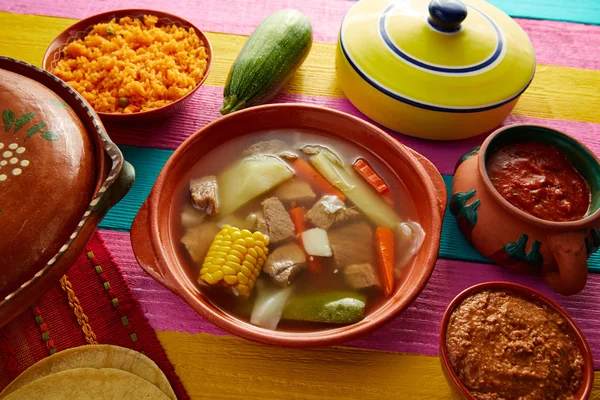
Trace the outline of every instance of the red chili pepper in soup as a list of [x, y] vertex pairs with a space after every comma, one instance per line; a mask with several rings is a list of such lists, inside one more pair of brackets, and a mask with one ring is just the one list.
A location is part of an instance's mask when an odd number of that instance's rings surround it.
[[493, 185], [500, 194], [504, 198], [517, 208], [539, 218], [550, 221], [570, 221], [580, 219], [587, 213], [591, 201], [589, 185], [566, 156], [556, 148], [548, 144], [532, 142], [519, 142], [500, 147], [493, 152], [486, 162], [488, 175]]

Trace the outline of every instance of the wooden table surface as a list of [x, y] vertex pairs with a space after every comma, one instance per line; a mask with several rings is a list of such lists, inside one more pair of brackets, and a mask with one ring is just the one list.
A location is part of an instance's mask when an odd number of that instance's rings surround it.
[[[97, 0], [87, 3], [64, 0], [0, 0], [0, 54], [40, 65], [45, 48], [63, 30], [79, 19], [104, 11], [121, 8], [148, 8], [170, 12], [188, 19], [207, 32], [214, 49], [213, 69], [205, 84], [186, 108], [172, 119], [149, 126], [107, 126], [112, 138], [120, 145], [126, 157], [136, 167], [138, 178], [130, 194], [107, 217], [101, 226], [101, 234], [118, 261], [191, 398], [258, 399], [450, 399], [450, 391], [442, 374], [437, 356], [439, 321], [446, 306], [457, 293], [472, 284], [493, 280], [506, 280], [528, 285], [547, 294], [564, 306], [583, 329], [593, 350], [596, 370], [600, 369], [600, 276], [592, 271], [600, 271], [600, 256], [593, 257], [588, 287], [579, 295], [566, 298], [553, 294], [540, 279], [511, 272], [491, 264], [464, 242], [450, 216], [446, 215], [440, 258], [430, 282], [418, 300], [404, 313], [389, 324], [368, 337], [343, 346], [323, 349], [295, 350], [264, 346], [236, 338], [220, 330], [198, 316], [178, 298], [156, 283], [138, 267], [131, 251], [128, 233], [132, 218], [147, 195], [157, 174], [174, 149], [188, 136], [218, 116], [226, 74], [248, 36], [262, 19], [277, 8], [294, 7], [306, 13], [313, 23], [315, 44], [308, 59], [277, 101], [310, 103], [331, 107], [356, 115], [361, 115], [344, 97], [335, 80], [334, 54], [337, 31], [344, 15], [355, 2], [348, 0], [305, 0], [297, 4], [284, 0], [143, 0], [131, 0], [125, 5], [116, 0]], [[514, 17], [529, 35], [535, 47], [538, 65], [536, 77], [506, 123], [538, 123], [565, 130], [579, 138], [600, 155], [600, 52], [600, 0], [581, 0], [576, 3], [565, 0], [492, 0], [494, 4]], [[482, 137], [450, 143], [437, 143], [396, 135], [399, 140], [430, 158], [450, 185], [455, 161], [469, 149], [483, 141]], [[596, 371], [596, 383], [592, 398], [600, 399], [600, 374]]]

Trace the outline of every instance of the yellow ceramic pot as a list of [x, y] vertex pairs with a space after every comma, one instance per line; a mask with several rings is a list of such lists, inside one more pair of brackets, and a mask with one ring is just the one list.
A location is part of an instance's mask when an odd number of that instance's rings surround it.
[[378, 123], [393, 130], [409, 135], [428, 139], [449, 140], [465, 138], [491, 131], [501, 123], [514, 107], [520, 95], [529, 86], [535, 71], [535, 54], [528, 36], [509, 16], [485, 1], [477, 0], [360, 0], [347, 14], [340, 29], [336, 62], [338, 81], [346, 96], [359, 110]]

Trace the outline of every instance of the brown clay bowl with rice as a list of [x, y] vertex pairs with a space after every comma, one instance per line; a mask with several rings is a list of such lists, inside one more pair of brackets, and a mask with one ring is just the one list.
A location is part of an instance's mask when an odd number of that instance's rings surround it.
[[132, 225], [131, 236], [135, 256], [142, 267], [156, 280], [186, 301], [196, 312], [216, 325], [236, 335], [264, 343], [293, 347], [334, 345], [365, 335], [389, 321], [412, 303], [423, 289], [433, 270], [437, 257], [446, 198], [446, 189], [440, 174], [430, 162], [371, 124], [346, 114], [325, 108], [294, 104], [276, 104], [256, 107], [230, 114], [206, 126], [187, 139], [169, 159]]
[[212, 48], [205, 34], [191, 23], [177, 16], [165, 12], [142, 9], [125, 9], [101, 13], [79, 21], [61, 33], [48, 47], [43, 57], [43, 69], [56, 75], [73, 87], [90, 103], [103, 121], [120, 122], [136, 122], [168, 117], [179, 110], [201, 86], [210, 72], [212, 61]]

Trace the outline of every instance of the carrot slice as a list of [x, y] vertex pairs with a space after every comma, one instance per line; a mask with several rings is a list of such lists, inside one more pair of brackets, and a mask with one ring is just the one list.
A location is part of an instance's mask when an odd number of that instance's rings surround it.
[[392, 228], [377, 227], [375, 232], [376, 242], [376, 249], [378, 261], [383, 282], [384, 293], [386, 297], [390, 297], [393, 293], [395, 276], [394, 271], [395, 258], [394, 251], [394, 238]]
[[291, 163], [293, 167], [296, 175], [299, 179], [307, 181], [319, 194], [323, 195], [327, 194], [336, 196], [343, 201], [347, 198], [342, 192], [328, 181], [311, 165], [306, 160], [298, 158]]
[[353, 166], [357, 173], [363, 177], [375, 190], [380, 193], [386, 193], [389, 189], [388, 185], [385, 182], [373, 169], [364, 159], [360, 158], [353, 165]]
[[308, 229], [305, 219], [306, 211], [304, 207], [295, 207], [289, 211], [289, 213], [298, 235], [297, 238], [298, 243], [302, 248], [305, 253], [307, 260], [307, 264], [308, 268], [311, 273], [317, 273], [321, 271], [321, 265], [318, 260], [315, 256], [311, 256], [307, 254], [304, 248], [302, 240], [302, 233]]
[[305, 215], [306, 211], [304, 207], [294, 207], [289, 212], [290, 216], [298, 234], [300, 234], [307, 230], [307, 225], [305, 219]]

